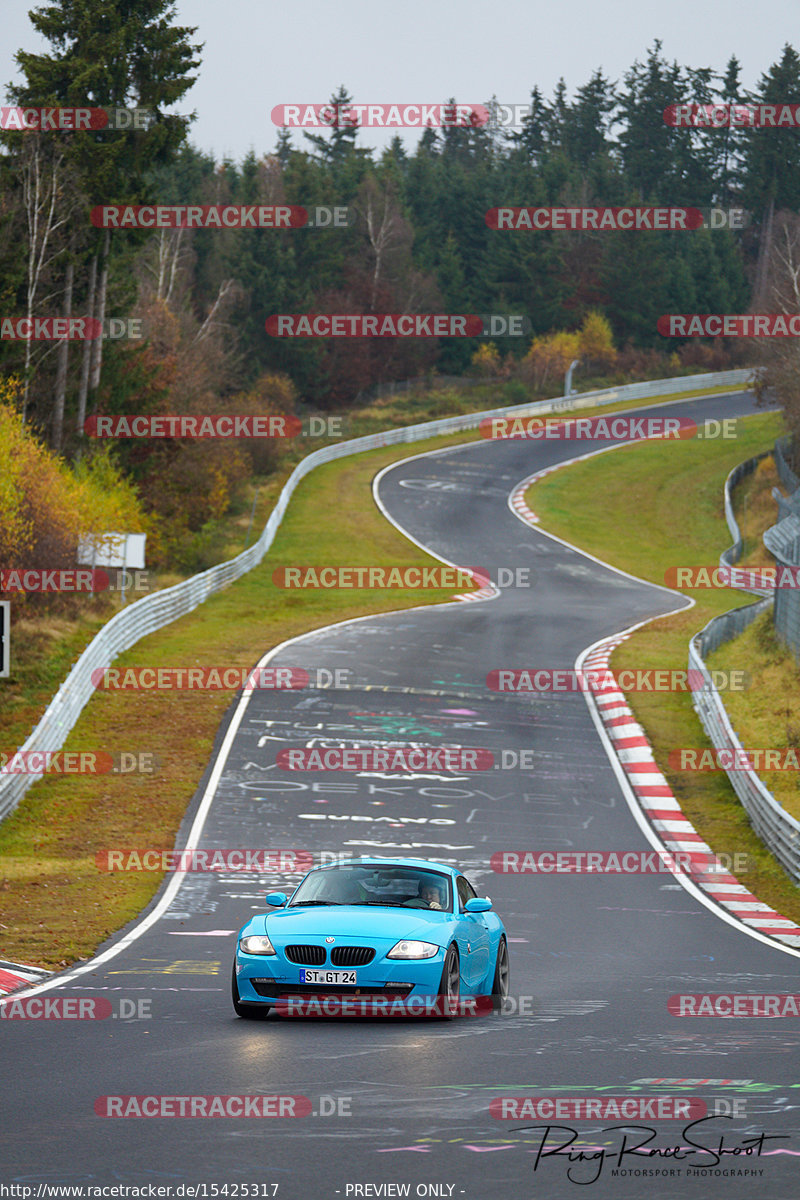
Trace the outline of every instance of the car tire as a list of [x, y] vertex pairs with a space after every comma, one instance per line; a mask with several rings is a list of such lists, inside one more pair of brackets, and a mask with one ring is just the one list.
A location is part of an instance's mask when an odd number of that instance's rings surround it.
[[242, 1003], [240, 999], [237, 982], [236, 969], [235, 960], [232, 967], [231, 986], [231, 992], [233, 1008], [238, 1016], [247, 1019], [258, 1019], [267, 1015], [270, 1009], [270, 1005], [254, 1005]]
[[452, 944], [448, 949], [445, 960], [438, 994], [442, 999], [440, 1016], [447, 1021], [453, 1019], [458, 1013], [460, 994], [460, 963], [456, 945]]
[[509, 994], [510, 976], [510, 968], [506, 937], [501, 937], [498, 947], [497, 957], [491, 994], [494, 1009], [497, 1011], [501, 1010]]

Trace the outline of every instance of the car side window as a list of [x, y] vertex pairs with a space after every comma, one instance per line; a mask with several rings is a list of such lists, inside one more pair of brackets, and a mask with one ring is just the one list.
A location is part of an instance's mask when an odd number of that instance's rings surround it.
[[467, 901], [478, 896], [475, 890], [465, 877], [459, 876], [457, 880], [457, 888], [459, 900], [459, 905], [460, 911], [464, 911]]

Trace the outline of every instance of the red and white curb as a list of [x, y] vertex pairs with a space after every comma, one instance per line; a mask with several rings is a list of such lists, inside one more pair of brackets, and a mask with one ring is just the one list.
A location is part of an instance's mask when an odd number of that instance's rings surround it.
[[491, 599], [498, 595], [499, 591], [494, 584], [490, 584], [474, 592], [462, 594], [455, 596], [456, 600], [467, 602], [474, 601], [482, 601]]
[[500, 595], [500, 590], [486, 575], [481, 573], [471, 572], [474, 583], [485, 579], [484, 585], [478, 590], [473, 592], [459, 594], [455, 596], [455, 600], [467, 602], [474, 601], [482, 601], [492, 599]]
[[[667, 781], [655, 762], [652, 748], [642, 728], [637, 722], [608, 665], [611, 654], [633, 631], [629, 631], [604, 640], [591, 648], [584, 661], [586, 669], [609, 672], [606, 684], [586, 687], [585, 697], [597, 712], [617, 761], [636, 801], [653, 834], [667, 852], [679, 851], [695, 858], [699, 870], [686, 872], [690, 880], [714, 904], [725, 910], [726, 916], [765, 937], [771, 938], [800, 951], [800, 926], [761, 901], [725, 869], [682, 811]], [[509, 497], [509, 507], [520, 520], [532, 527], [539, 527], [539, 518], [525, 503], [525, 494], [531, 485], [553, 471], [615, 447], [608, 447], [546, 468], [528, 477], [515, 486]], [[575, 550], [596, 562], [602, 561], [540, 528], [543, 535]], [[612, 570], [629, 578], [635, 578], [605, 563]]]
[[568, 464], [566, 463], [557, 463], [541, 470], [515, 486], [509, 497], [509, 505], [514, 513], [525, 523], [533, 526], [539, 524], [539, 518], [528, 506], [525, 500], [525, 493], [531, 485], [553, 472]]
[[0, 960], [0, 995], [6, 995], [19, 989], [43, 982], [51, 974], [47, 970], [22, 964], [18, 964]]
[[[592, 649], [584, 661], [585, 670], [596, 673], [587, 688], [587, 696], [594, 703], [621, 767], [642, 810], [667, 852], [679, 851], [698, 867], [687, 871], [690, 878], [708, 897], [745, 925], [790, 946], [800, 948], [800, 927], [762, 902], [727, 871], [684, 814], [667, 781], [655, 762], [652, 748], [642, 728], [637, 722], [608, 664], [611, 652], [630, 635], [625, 634], [607, 640]], [[603, 682], [594, 682], [602, 671]]]

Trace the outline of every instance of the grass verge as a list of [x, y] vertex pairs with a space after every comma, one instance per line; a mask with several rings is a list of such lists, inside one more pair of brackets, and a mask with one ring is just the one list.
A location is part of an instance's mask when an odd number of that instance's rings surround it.
[[[721, 645], [709, 658], [709, 665], [715, 669], [728, 670], [734, 667], [744, 669], [751, 679], [749, 692], [732, 694], [726, 701], [727, 710], [744, 748], [794, 749], [800, 759], [800, 704], [798, 700], [798, 665], [791, 651], [777, 639], [771, 613], [766, 611], [738, 637]], [[776, 507], [771, 488], [780, 485], [773, 459], [769, 455], [737, 488], [734, 495], [734, 510], [745, 540], [742, 561], [754, 566], [774, 565], [774, 561], [764, 545], [760, 534], [776, 522]], [[796, 818], [800, 820], [800, 775], [793, 770], [759, 771], [760, 778], [778, 802]]]
[[[544, 529], [636, 576], [662, 585], [669, 566], [714, 564], [730, 540], [722, 504], [724, 479], [735, 464], [768, 448], [783, 431], [779, 414], [765, 414], [738, 421], [736, 441], [645, 442], [588, 459], [549, 475], [528, 489], [527, 501], [540, 518]], [[687, 817], [716, 853], [747, 852], [749, 871], [739, 873], [741, 880], [763, 901], [800, 923], [800, 893], [756, 835], [724, 772], [678, 771], [669, 766], [669, 751], [677, 747], [711, 747], [693, 708], [690, 693], [630, 693], [626, 698], [652, 744], [654, 756]], [[653, 621], [637, 631], [616, 650], [610, 662], [614, 669], [686, 669], [689, 639], [714, 616], [753, 600], [747, 593], [713, 589], [686, 590], [695, 599], [695, 607]], [[765, 697], [757, 677], [746, 693], [727, 692], [724, 698], [749, 715]], [[749, 669], [739, 649], [739, 642], [732, 645], [725, 666]], [[790, 705], [796, 715], [798, 709], [795, 673]], [[768, 511], [752, 504], [753, 523]], [[746, 531], [755, 547], [755, 527], [748, 524]], [[774, 523], [774, 507], [765, 524]], [[775, 692], [766, 692], [767, 701], [774, 701]]]

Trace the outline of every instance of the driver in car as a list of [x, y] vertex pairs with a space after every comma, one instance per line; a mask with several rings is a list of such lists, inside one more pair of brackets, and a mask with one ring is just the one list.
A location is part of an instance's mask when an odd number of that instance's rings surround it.
[[419, 893], [420, 897], [431, 909], [442, 910], [443, 906], [443, 898], [442, 893], [438, 886], [430, 882], [424, 881], [420, 884]]

